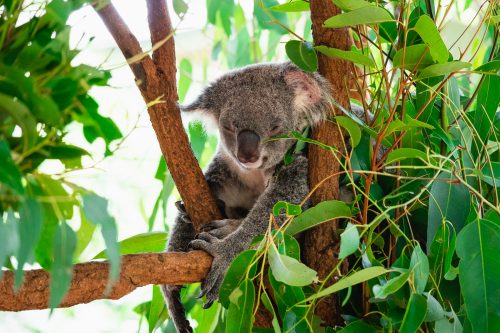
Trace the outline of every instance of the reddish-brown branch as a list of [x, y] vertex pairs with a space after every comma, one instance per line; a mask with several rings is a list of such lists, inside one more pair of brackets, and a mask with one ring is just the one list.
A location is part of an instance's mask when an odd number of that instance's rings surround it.
[[[164, 43], [153, 52], [153, 61], [148, 55], [144, 55], [139, 61], [130, 64], [142, 95], [147, 104], [151, 122], [156, 134], [161, 150], [171, 174], [195, 228], [199, 230], [202, 224], [217, 219], [221, 219], [221, 215], [190, 146], [188, 138], [183, 127], [177, 102], [175, 48], [171, 24], [166, 5], [165, 0], [148, 0], [148, 17], [153, 45], [160, 42]], [[136, 39], [111, 3], [102, 8], [96, 8], [100, 16], [112, 34], [124, 56], [128, 59], [143, 53]]]
[[[336, 220], [323, 224], [306, 232], [304, 243], [304, 260], [311, 267], [317, 270], [320, 278], [326, 278], [338, 263], [337, 255], [339, 248], [339, 239]], [[347, 28], [341, 29], [330, 29], [323, 27], [324, 21], [333, 16], [339, 14], [340, 10], [334, 6], [331, 0], [310, 0], [314, 45], [323, 45], [349, 51], [351, 43]], [[333, 59], [318, 53], [319, 71], [332, 85], [332, 96], [334, 100], [345, 108], [349, 107], [348, 83], [350, 76], [350, 64], [344, 60]], [[340, 165], [332, 152], [315, 145], [310, 145], [308, 154], [309, 160], [309, 182], [312, 187], [331, 175], [338, 172]], [[342, 134], [339, 127], [330, 122], [325, 122], [313, 130], [312, 135], [313, 139], [334, 147], [344, 147]], [[322, 300], [317, 309], [317, 313], [327, 324], [332, 326], [338, 323], [340, 315], [335, 297], [331, 296]], [[325, 200], [338, 199], [339, 185], [338, 176], [329, 179], [311, 196], [314, 204]]]
[[[68, 307], [78, 304], [82, 304], [101, 299], [118, 299], [128, 294], [139, 287], [151, 284], [184, 284], [198, 282], [205, 277], [211, 265], [212, 257], [202, 251], [193, 251], [188, 253], [152, 253], [129, 255], [123, 256], [119, 280], [114, 284], [110, 293], [106, 296], [105, 291], [108, 280], [109, 266], [108, 262], [91, 262], [75, 265], [70, 289], [66, 295], [60, 307]], [[50, 279], [50, 274], [43, 270], [25, 271], [24, 283], [16, 294], [13, 289], [14, 277], [13, 272], [5, 272], [3, 278], [0, 282], [0, 311], [18, 311], [48, 308]]]

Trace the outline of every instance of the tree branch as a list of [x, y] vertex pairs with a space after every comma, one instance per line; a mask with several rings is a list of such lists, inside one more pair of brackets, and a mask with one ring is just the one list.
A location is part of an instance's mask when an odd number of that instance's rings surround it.
[[[74, 266], [73, 276], [70, 288], [63, 301], [59, 307], [68, 307], [78, 304], [82, 304], [101, 299], [118, 299], [128, 294], [137, 288], [151, 284], [171, 284], [178, 285], [199, 282], [205, 277], [211, 265], [212, 257], [203, 251], [193, 251], [188, 253], [151, 253], [128, 255], [122, 257], [120, 276], [109, 294], [104, 294], [108, 281], [109, 265], [107, 261], [78, 264]], [[50, 284], [50, 276], [48, 272], [40, 269], [25, 272], [24, 282], [16, 294], [13, 289], [14, 281], [14, 273], [9, 271], [4, 272], [4, 276], [0, 283], [0, 311], [18, 311], [48, 308]]]
[[[143, 53], [136, 39], [111, 3], [103, 7], [94, 7], [115, 39], [124, 56], [128, 59], [142, 95], [148, 107], [148, 112], [162, 152], [170, 172], [195, 228], [197, 231], [205, 223], [222, 217], [190, 146], [188, 138], [184, 130], [177, 101], [175, 47], [171, 24], [165, 0], [147, 0], [149, 25], [153, 44], [164, 43], [153, 51], [153, 60], [147, 55], [136, 57]], [[136, 62], [130, 62], [131, 58], [141, 58]]]

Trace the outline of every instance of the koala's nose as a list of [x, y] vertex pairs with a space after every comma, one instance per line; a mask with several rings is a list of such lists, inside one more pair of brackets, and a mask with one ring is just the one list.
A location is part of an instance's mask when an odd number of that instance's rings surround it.
[[256, 162], [259, 158], [259, 153], [258, 146], [259, 148], [260, 139], [259, 135], [255, 132], [251, 130], [242, 130], [237, 137], [237, 147], [238, 145], [237, 156], [238, 160], [242, 163], [252, 163]]

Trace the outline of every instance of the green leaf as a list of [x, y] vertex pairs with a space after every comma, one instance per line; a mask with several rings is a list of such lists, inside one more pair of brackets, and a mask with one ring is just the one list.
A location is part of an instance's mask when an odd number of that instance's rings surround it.
[[230, 304], [227, 312], [225, 333], [250, 333], [253, 325], [253, 309], [255, 297], [255, 289], [252, 280], [244, 280], [239, 286], [239, 287], [232, 292], [230, 296]]
[[362, 320], [357, 320], [351, 323], [350, 323], [345, 327], [341, 330], [340, 329], [339, 333], [375, 333], [379, 331], [374, 327], [368, 324]]
[[444, 63], [448, 61], [449, 55], [448, 49], [443, 41], [439, 32], [433, 20], [427, 15], [422, 15], [418, 20], [414, 28], [419, 35], [427, 46], [429, 47], [432, 58], [439, 63]]
[[288, 256], [280, 254], [275, 246], [271, 245], [269, 249], [269, 264], [274, 277], [279, 281], [291, 286], [304, 286], [310, 284], [318, 279], [316, 272], [297, 260]]
[[178, 16], [182, 16], [187, 12], [188, 8], [188, 6], [184, 0], [173, 0], [173, 7], [175, 12]]
[[429, 51], [429, 48], [424, 44], [418, 44], [407, 46], [397, 51], [393, 59], [393, 67], [403, 67], [408, 70], [422, 69], [426, 67], [435, 63], [435, 62]]
[[112, 216], [109, 215], [107, 206], [108, 204], [107, 200], [93, 193], [90, 193], [83, 195], [83, 211], [86, 217], [90, 222], [101, 226], [101, 232], [105, 242], [107, 257], [109, 258], [111, 266], [107, 289], [109, 292], [112, 283], [116, 281], [119, 276], [121, 258], [120, 255], [119, 243], [117, 241], [117, 230], [115, 220]]
[[434, 273], [437, 277], [441, 269], [445, 275], [445, 279], [448, 279], [447, 275], [451, 268], [452, 261], [455, 250], [456, 236], [455, 231], [449, 223], [443, 223], [437, 231], [433, 240], [430, 246], [429, 259], [430, 264], [430, 268]]
[[75, 252], [75, 257], [79, 257], [82, 253], [87, 247], [91, 240], [96, 228], [95, 224], [89, 222], [81, 209], [80, 210], [80, 227], [76, 233], [77, 241], [77, 246]]
[[[260, 0], [258, 1], [254, 1], [254, 16], [257, 20], [259, 26], [263, 29], [273, 31], [278, 33], [281, 35], [288, 34], [288, 31], [277, 24], [273, 22], [272, 17], [279, 22], [285, 26], [288, 26], [288, 21], [287, 14], [283, 12], [273, 12], [270, 18], [271, 12], [270, 14], [269, 9], [275, 6], [279, 5], [278, 0]], [[263, 6], [266, 10], [262, 9]]]
[[64, 296], [69, 289], [72, 276], [72, 264], [73, 257], [76, 247], [76, 233], [64, 222], [59, 225], [55, 235], [54, 246], [54, 260], [51, 271], [50, 295], [49, 304], [50, 309], [56, 308], [61, 302]]
[[427, 308], [427, 302], [424, 296], [416, 294], [412, 294], [408, 303], [405, 314], [403, 318], [399, 332], [402, 333], [415, 333], [423, 322], [426, 314]]
[[275, 333], [281, 333], [281, 329], [278, 320], [277, 316], [271, 301], [265, 290], [261, 293], [261, 300], [265, 308], [272, 314], [273, 318], [271, 322], [273, 328]]
[[56, 215], [60, 219], [71, 219], [73, 215], [73, 209], [74, 205], [77, 205], [77, 201], [65, 190], [60, 181], [54, 179], [47, 175], [41, 174], [37, 174], [35, 177], [43, 191], [43, 200], [50, 203]]
[[288, 2], [283, 4], [272, 6], [274, 7], [269, 8], [269, 10], [279, 12], [298, 12], [309, 11], [310, 7], [309, 2], [301, 0], [296, 0], [294, 1]]
[[497, 73], [500, 69], [500, 60], [492, 60], [492, 61], [481, 65], [473, 70], [475, 71], [473, 72], [489, 72], [493, 74]]
[[358, 64], [364, 65], [370, 67], [374, 67], [376, 66], [372, 59], [365, 55], [354, 51], [346, 51], [321, 45], [315, 47], [316, 50], [329, 57], [333, 58], [337, 58], [349, 61]]
[[353, 10], [349, 12], [340, 14], [332, 17], [328, 19], [324, 22], [324, 26], [328, 28], [340, 28], [349, 26], [364, 25], [362, 24], [371, 25], [375, 25], [380, 23], [385, 22], [393, 21], [394, 19], [390, 13], [386, 9], [376, 6], [365, 6]]
[[15, 274], [15, 289], [19, 288], [21, 284], [23, 276], [23, 268], [25, 263], [31, 263], [33, 260], [35, 247], [40, 235], [42, 224], [42, 217], [43, 213], [41, 205], [38, 202], [31, 198], [27, 198], [23, 203], [19, 212], [20, 221], [19, 226], [19, 239], [20, 239], [17, 257], [18, 264]]
[[[121, 255], [140, 253], [162, 252], [166, 249], [167, 236], [167, 232], [149, 232], [147, 233], [139, 234], [123, 240], [119, 242], [120, 254]], [[107, 251], [101, 251], [92, 259], [108, 259]]]
[[492, 162], [484, 164], [486, 165], [481, 169], [481, 179], [487, 183], [488, 184], [495, 187], [500, 187], [500, 162]]
[[337, 282], [330, 286], [313, 295], [306, 299], [307, 302], [323, 297], [355, 285], [369, 280], [379, 276], [387, 273], [389, 271], [381, 266], [375, 266], [366, 268], [356, 272], [344, 277]]
[[418, 294], [422, 294], [424, 292], [429, 276], [429, 261], [427, 257], [424, 253], [418, 244], [414, 249], [411, 256], [410, 267], [413, 271], [414, 275], [414, 283], [415, 289]]
[[473, 124], [479, 137], [476, 140], [476, 144], [472, 144], [472, 154], [475, 158], [484, 148], [483, 145], [485, 145], [492, 131], [493, 125], [500, 101], [500, 94], [496, 91], [500, 85], [500, 75], [486, 75], [478, 91], [476, 109], [473, 116]]
[[38, 136], [36, 125], [36, 121], [25, 104], [20, 101], [15, 99], [10, 96], [0, 93], [0, 111], [4, 112], [12, 117], [14, 121], [22, 130], [22, 137], [24, 144], [23, 151], [27, 151], [29, 147], [30, 148], [34, 146], [37, 140]]
[[300, 68], [305, 71], [313, 72], [317, 70], [318, 66], [318, 61], [316, 53], [311, 43], [294, 40], [291, 40], [286, 43], [285, 47], [287, 55], [293, 63], [297, 65]]
[[284, 232], [289, 235], [294, 235], [318, 225], [333, 219], [351, 217], [353, 214], [350, 207], [345, 202], [333, 200], [321, 202], [314, 207], [310, 208], [292, 220]]
[[341, 237], [340, 250], [338, 257], [342, 259], [353, 253], [357, 251], [359, 247], [360, 236], [356, 226], [349, 222], [346, 228], [339, 237]]
[[255, 256], [257, 252], [254, 250], [248, 250], [239, 254], [231, 264], [225, 276], [219, 292], [219, 302], [227, 309], [230, 304], [230, 296], [233, 291], [237, 289], [239, 285], [243, 283], [244, 280], [248, 279], [252, 279], [256, 273]]
[[150, 306], [149, 311], [147, 315], [149, 333], [152, 333], [158, 327], [162, 324], [167, 317], [167, 312], [165, 304], [164, 299], [159, 286], [155, 285], [152, 289], [152, 297]]
[[453, 61], [454, 62], [449, 62], [431, 65], [422, 70], [418, 76], [420, 78], [434, 77], [436, 76], [447, 75], [454, 72], [458, 71], [462, 69], [471, 67], [471, 64], [467, 62]]
[[427, 308], [426, 315], [424, 321], [427, 322], [432, 322], [440, 320], [444, 318], [446, 318], [446, 313], [440, 303], [429, 293], [424, 293], [427, 298]]
[[192, 65], [190, 61], [186, 58], [184, 58], [180, 61], [179, 66], [179, 73], [178, 90], [179, 102], [183, 102], [192, 82]]
[[[0, 266], [3, 266], [7, 258], [16, 254], [18, 250], [20, 244], [18, 228], [18, 221], [13, 212], [10, 210], [4, 215], [6, 219], [5, 224], [3, 221], [3, 217], [0, 217]], [[1, 281], [4, 270], [0, 268], [0, 279]]]
[[488, 220], [481, 220], [467, 224], [458, 235], [456, 252], [461, 259], [459, 265], [459, 277], [460, 285], [463, 296], [468, 319], [472, 326], [474, 332], [500, 332], [500, 314], [497, 309], [500, 309], [500, 288], [497, 287], [500, 280], [500, 226]]
[[6, 141], [0, 139], [0, 165], [2, 166], [0, 169], [0, 183], [3, 183], [14, 191], [21, 195], [24, 195], [24, 188], [22, 184], [22, 177], [21, 173], [12, 159], [10, 151]]
[[332, 1], [336, 6], [345, 11], [350, 11], [365, 7], [375, 7], [375, 5], [374, 4], [367, 1], [361, 0], [332, 0]]
[[[443, 171], [437, 177], [431, 187], [430, 191], [428, 215], [427, 240], [433, 240], [438, 229], [441, 227], [443, 220], [450, 221], [457, 233], [464, 227], [470, 210], [470, 194], [466, 186], [460, 183], [456, 183], [456, 179], [451, 173]], [[427, 241], [427, 249], [429, 249], [431, 242]]]
[[416, 149], [412, 148], [401, 148], [390, 151], [385, 162], [386, 165], [388, 165], [404, 159], [414, 158], [418, 158], [424, 161], [427, 161], [427, 155], [426, 153]]
[[282, 210], [285, 210], [286, 215], [289, 216], [296, 216], [302, 213], [302, 209], [300, 205], [291, 204], [287, 202], [282, 201], [278, 201], [273, 207], [273, 214], [274, 216], [278, 216], [280, 215]]
[[348, 131], [351, 142], [351, 147], [354, 148], [360, 143], [361, 139], [361, 130], [358, 125], [354, 120], [349, 117], [345, 116], [335, 116], [335, 121], [342, 127]]
[[396, 292], [404, 286], [409, 279], [412, 272], [411, 271], [407, 271], [393, 278], [388, 281], [383, 285], [375, 285], [373, 288], [374, 297], [378, 299], [385, 299], [390, 295]]

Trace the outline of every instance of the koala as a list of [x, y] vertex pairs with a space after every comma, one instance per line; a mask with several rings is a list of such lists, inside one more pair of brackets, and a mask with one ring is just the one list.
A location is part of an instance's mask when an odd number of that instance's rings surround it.
[[[283, 139], [273, 140], [268, 139], [276, 136], [303, 130], [308, 126], [313, 126], [325, 118], [329, 109], [330, 85], [320, 74], [304, 72], [291, 63], [253, 65], [229, 72], [211, 84], [192, 104], [180, 108], [184, 113], [200, 112], [214, 120], [220, 134], [220, 141], [218, 150], [205, 173], [205, 177], [212, 192], [218, 201], [225, 218], [207, 223], [200, 233], [196, 234], [182, 204], [177, 204], [179, 211], [167, 245], [167, 251], [188, 251], [192, 249], [204, 250], [214, 257], [211, 269], [202, 283], [200, 298], [205, 296], [207, 301], [203, 308], [208, 308], [216, 299], [226, 271], [237, 255], [249, 247], [254, 237], [265, 232], [268, 226], [270, 214], [275, 203], [281, 201], [299, 204], [309, 192], [308, 176], [308, 159], [302, 155], [296, 156], [291, 164], [285, 165], [283, 160], [286, 153], [296, 141]], [[183, 333], [192, 331], [180, 300], [180, 286], [162, 286], [163, 291], [170, 314], [178, 331]]]

